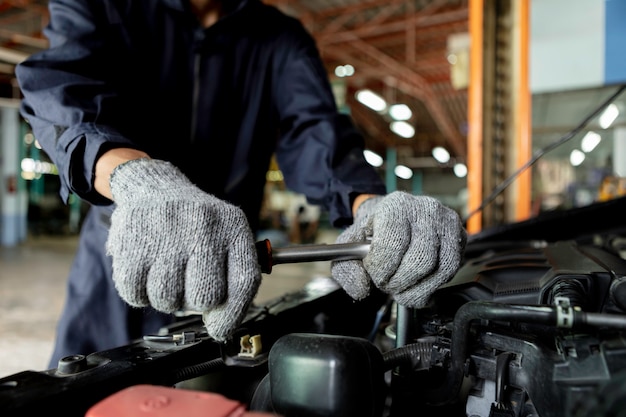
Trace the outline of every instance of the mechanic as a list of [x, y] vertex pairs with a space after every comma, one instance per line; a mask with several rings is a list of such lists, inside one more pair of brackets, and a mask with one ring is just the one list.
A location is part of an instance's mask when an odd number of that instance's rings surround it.
[[226, 341], [242, 320], [259, 287], [262, 276], [255, 252], [254, 239], [269, 161], [274, 152], [288, 187], [327, 209], [333, 226], [343, 228], [338, 241], [356, 241], [372, 236], [370, 255], [362, 261], [333, 262], [332, 275], [352, 298], [363, 299], [374, 284], [410, 308], [423, 306], [432, 292], [457, 271], [467, 237], [458, 214], [432, 198], [400, 192], [387, 194], [379, 175], [363, 160], [363, 139], [349, 118], [337, 111], [327, 75], [314, 42], [300, 22], [257, 0], [50, 0], [50, 20], [45, 32], [51, 46], [20, 64], [15, 71], [24, 96], [21, 111], [42, 147], [59, 169], [63, 201], [73, 193], [92, 205], [83, 222], [77, 253], [69, 275], [66, 302], [58, 324], [51, 368], [65, 355], [85, 354], [123, 345], [171, 323], [177, 311], [203, 312], [207, 331], [215, 340]]

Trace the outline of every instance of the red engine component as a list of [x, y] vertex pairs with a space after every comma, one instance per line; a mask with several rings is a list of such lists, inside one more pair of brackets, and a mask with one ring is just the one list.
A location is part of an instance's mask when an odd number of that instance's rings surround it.
[[273, 414], [253, 412], [248, 412], [245, 405], [215, 393], [185, 389], [181, 389], [144, 384], [129, 387], [109, 396], [97, 403], [88, 410], [85, 417], [170, 417], [178, 416], [193, 417], [277, 417]]

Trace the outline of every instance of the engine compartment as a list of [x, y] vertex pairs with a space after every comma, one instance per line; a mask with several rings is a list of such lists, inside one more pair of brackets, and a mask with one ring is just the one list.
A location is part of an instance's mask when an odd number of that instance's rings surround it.
[[578, 210], [547, 214], [529, 221], [496, 229], [470, 237], [463, 264], [453, 279], [436, 291], [426, 309], [405, 309], [377, 291], [361, 302], [352, 301], [332, 280], [318, 279], [299, 291], [288, 293], [265, 304], [252, 307], [232, 343], [217, 343], [206, 335], [200, 317], [189, 316], [156, 335], [148, 335], [134, 343], [106, 351], [64, 358], [58, 368], [38, 372], [26, 371], [0, 379], [0, 409], [3, 415], [24, 415], [55, 410], [66, 416], [83, 416], [93, 404], [129, 386], [145, 384], [216, 392], [246, 404], [248, 409], [286, 416], [400, 416], [419, 415], [551, 417], [623, 415], [626, 396], [626, 312], [625, 199], [619, 199]]

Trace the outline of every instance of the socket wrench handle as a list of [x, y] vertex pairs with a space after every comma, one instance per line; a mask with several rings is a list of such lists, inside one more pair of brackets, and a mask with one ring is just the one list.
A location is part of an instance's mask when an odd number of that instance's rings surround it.
[[256, 242], [256, 247], [258, 259], [263, 273], [271, 273], [273, 265], [279, 264], [320, 261], [329, 261], [363, 259], [369, 251], [370, 245], [369, 241], [350, 243], [320, 244], [307, 244], [276, 248], [272, 248], [270, 241], [267, 239]]

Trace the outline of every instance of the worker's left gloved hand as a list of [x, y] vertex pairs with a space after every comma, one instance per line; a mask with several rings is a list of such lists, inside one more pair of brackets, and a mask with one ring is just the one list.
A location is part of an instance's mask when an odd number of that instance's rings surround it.
[[467, 238], [466, 232], [457, 213], [434, 198], [426, 196], [415, 196], [405, 192], [397, 191], [384, 196], [372, 197], [361, 204], [357, 211], [353, 224], [340, 234], [336, 243], [360, 242], [371, 238], [370, 251], [363, 260], [334, 261], [331, 265], [332, 276], [352, 298], [359, 300], [365, 298], [370, 292], [372, 283], [381, 290], [389, 294], [401, 305], [412, 308], [421, 308], [425, 306], [433, 292], [441, 285], [453, 277], [460, 265]]
[[130, 305], [138, 307], [150, 306], [161, 312], [172, 313], [180, 309], [202, 312], [205, 325], [210, 336], [219, 341], [228, 339], [243, 320], [261, 282], [261, 272], [250, 227], [242, 209], [203, 191], [194, 184], [172, 163], [147, 157], [120, 164], [112, 173], [110, 183], [116, 206], [113, 212], [106, 246], [107, 252], [112, 258], [113, 280], [120, 297]]

